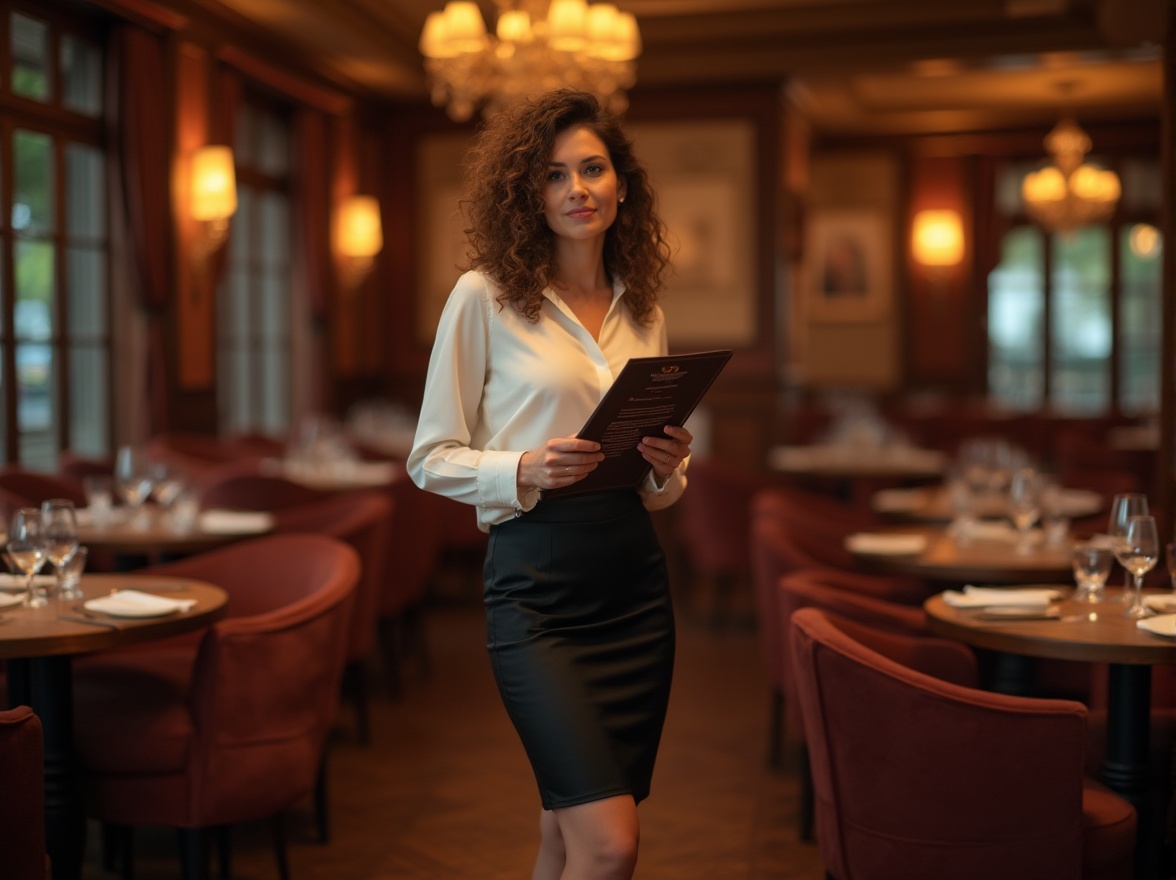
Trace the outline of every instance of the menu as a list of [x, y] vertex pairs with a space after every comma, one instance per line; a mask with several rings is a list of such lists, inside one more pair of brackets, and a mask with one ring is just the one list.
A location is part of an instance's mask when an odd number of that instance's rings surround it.
[[559, 497], [637, 487], [651, 468], [636, 447], [643, 436], [662, 436], [663, 426], [682, 426], [733, 354], [729, 349], [688, 354], [630, 359], [576, 437], [600, 442], [605, 458], [585, 478], [568, 486], [543, 491], [543, 497]]

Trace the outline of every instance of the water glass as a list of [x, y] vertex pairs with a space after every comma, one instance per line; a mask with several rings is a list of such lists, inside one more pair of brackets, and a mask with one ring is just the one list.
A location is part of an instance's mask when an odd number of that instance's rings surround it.
[[1108, 541], [1092, 540], [1076, 545], [1072, 554], [1073, 571], [1077, 588], [1073, 596], [1074, 601], [1096, 603], [1102, 601], [1106, 583], [1114, 563], [1114, 556]]
[[1110, 520], [1107, 524], [1107, 532], [1114, 544], [1115, 557], [1123, 567], [1125, 573], [1123, 583], [1123, 602], [1131, 601], [1131, 575], [1120, 551], [1125, 549], [1123, 540], [1127, 533], [1127, 523], [1134, 516], [1147, 516], [1147, 496], [1137, 492], [1121, 492], [1111, 502], [1111, 513]]
[[114, 502], [114, 481], [112, 476], [97, 474], [84, 477], [83, 484], [92, 523], [95, 528], [102, 528], [109, 522]]
[[88, 556], [88, 549], [83, 546], [79, 546], [60, 572], [58, 594], [59, 598], [65, 600], [77, 600], [83, 598], [83, 594], [80, 588], [80, 580], [85, 568]]
[[200, 502], [199, 497], [195, 490], [186, 487], [180, 491], [173, 501], [168, 513], [171, 526], [174, 531], [181, 533], [189, 533], [196, 529], [198, 522], [200, 510]]
[[1160, 552], [1160, 547], [1156, 522], [1153, 516], [1135, 516], [1128, 520], [1122, 544], [1116, 554], [1123, 565], [1133, 576], [1132, 600], [1125, 613], [1128, 617], [1139, 618], [1148, 616], [1152, 613], [1144, 605], [1142, 599], [1143, 576], [1157, 564]]
[[1041, 514], [1041, 476], [1034, 468], [1024, 467], [1013, 472], [1008, 491], [1009, 515], [1018, 533], [1017, 552], [1024, 555], [1031, 550], [1030, 530]]
[[51, 499], [43, 502], [41, 510], [42, 528], [45, 541], [45, 553], [47, 561], [54, 566], [57, 576], [57, 593], [61, 592], [64, 569], [77, 551], [79, 543], [74, 504], [66, 499]]
[[137, 527], [144, 528], [149, 524], [144, 505], [152, 490], [153, 484], [151, 463], [146, 449], [132, 446], [123, 446], [118, 450], [115, 461], [114, 477], [116, 484], [124, 499], [133, 512], [132, 521]]

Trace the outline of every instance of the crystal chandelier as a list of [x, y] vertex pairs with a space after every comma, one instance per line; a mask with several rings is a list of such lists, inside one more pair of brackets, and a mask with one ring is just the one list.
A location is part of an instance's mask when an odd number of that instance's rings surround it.
[[1084, 157], [1091, 147], [1090, 137], [1072, 120], [1062, 119], [1046, 138], [1043, 144], [1055, 163], [1027, 175], [1022, 182], [1022, 196], [1026, 211], [1033, 220], [1051, 231], [1066, 232], [1108, 219], [1112, 214], [1120, 196], [1120, 183], [1116, 174], [1084, 162]]
[[549, 9], [546, 0], [498, 0], [496, 35], [488, 35], [479, 7], [470, 0], [450, 0], [442, 10], [428, 14], [419, 43], [431, 81], [433, 104], [446, 107], [450, 117], [461, 122], [470, 118], [479, 105], [487, 115], [519, 98], [561, 87], [576, 88], [591, 92], [613, 111], [623, 111], [628, 104], [624, 91], [635, 83], [635, 60], [642, 50], [636, 19], [610, 3], [587, 4], [584, 0], [551, 0]]

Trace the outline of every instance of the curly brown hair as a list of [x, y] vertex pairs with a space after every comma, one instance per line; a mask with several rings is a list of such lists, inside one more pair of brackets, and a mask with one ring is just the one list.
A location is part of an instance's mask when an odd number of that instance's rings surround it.
[[556, 237], [544, 218], [544, 188], [556, 137], [572, 127], [587, 127], [605, 144], [619, 180], [625, 181], [626, 197], [605, 237], [604, 265], [611, 278], [625, 281], [625, 301], [634, 318], [645, 325], [652, 321], [656, 299], [670, 259], [665, 227], [656, 212], [655, 197], [645, 170], [634, 155], [631, 142], [617, 118], [602, 108], [593, 94], [561, 88], [497, 113], [485, 123], [466, 159], [467, 198], [462, 202], [468, 222], [469, 268], [483, 271], [504, 290], [498, 299], [501, 306], [511, 305], [532, 322], [537, 321], [546, 290], [557, 277]]

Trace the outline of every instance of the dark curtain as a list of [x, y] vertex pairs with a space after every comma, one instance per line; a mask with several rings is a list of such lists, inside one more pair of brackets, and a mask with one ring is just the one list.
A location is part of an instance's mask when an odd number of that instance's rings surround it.
[[296, 125], [296, 165], [294, 173], [296, 184], [296, 205], [301, 243], [304, 275], [308, 288], [311, 313], [317, 323], [324, 323], [328, 317], [331, 279], [330, 230], [330, 197], [331, 187], [328, 142], [328, 125], [323, 113], [304, 108], [298, 114]]
[[164, 39], [130, 25], [120, 27], [114, 37], [110, 77], [115, 99], [111, 104], [112, 141], [114, 154], [119, 157], [119, 176], [123, 189], [129, 249], [135, 267], [131, 278], [138, 286], [137, 299], [147, 318], [147, 331], [145, 383], [147, 429], [150, 435], [167, 429], [167, 396], [165, 314], [169, 300], [171, 211], [169, 145], [171, 116], [167, 91], [168, 75]]
[[[210, 143], [229, 146], [235, 149], [236, 125], [242, 94], [242, 79], [237, 71], [222, 64], [217, 69], [214, 88]], [[232, 237], [211, 256], [208, 267], [210, 289], [214, 292], [218, 290], [226, 270]]]

